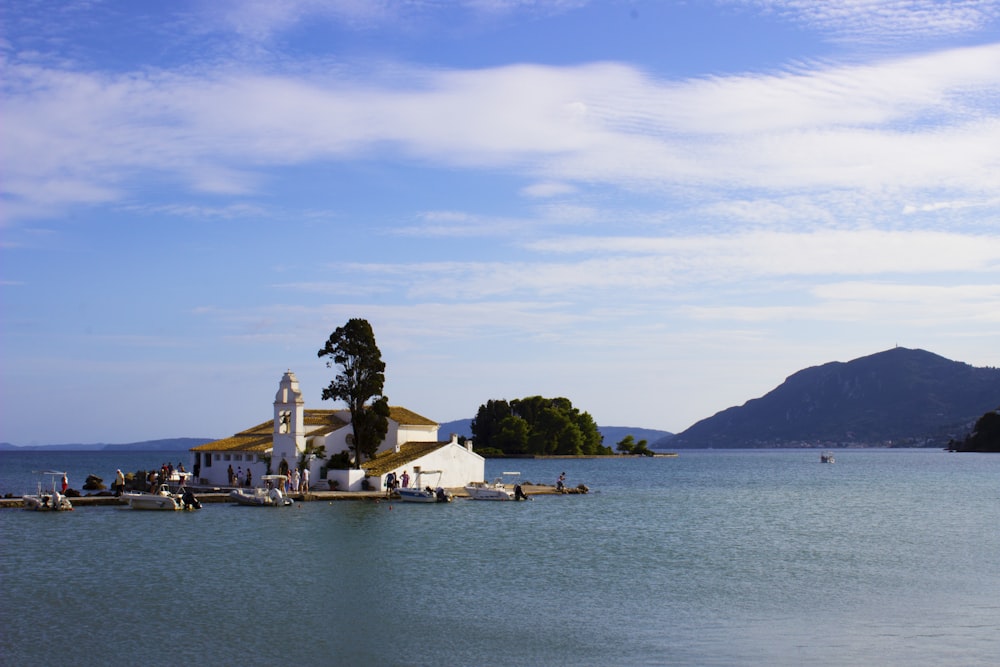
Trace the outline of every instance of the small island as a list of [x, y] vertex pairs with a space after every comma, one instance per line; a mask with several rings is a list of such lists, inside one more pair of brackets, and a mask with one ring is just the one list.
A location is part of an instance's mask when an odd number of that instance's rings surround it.
[[972, 431], [961, 441], [951, 440], [946, 450], [957, 452], [1000, 452], [1000, 408], [997, 409], [986, 413], [976, 421]]

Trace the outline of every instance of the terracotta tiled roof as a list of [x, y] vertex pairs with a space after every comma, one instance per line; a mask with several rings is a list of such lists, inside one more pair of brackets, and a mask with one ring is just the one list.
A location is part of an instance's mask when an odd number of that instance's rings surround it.
[[390, 418], [402, 425], [411, 425], [438, 426], [437, 422], [431, 420], [405, 408], [397, 406], [390, 406]]
[[[190, 449], [190, 451], [238, 451], [263, 452], [272, 447], [273, 441], [274, 420], [272, 419], [240, 432], [231, 437], [211, 442]], [[344, 417], [349, 415], [346, 409], [337, 410], [329, 409], [305, 409], [304, 414], [305, 437], [326, 435], [350, 424]], [[438, 426], [435, 422], [405, 408], [396, 406], [390, 408], [390, 418], [402, 425]]]
[[[264, 452], [273, 446], [274, 419], [253, 426], [232, 436], [195, 447], [190, 451], [233, 451]], [[328, 434], [348, 424], [332, 410], [304, 410], [304, 424], [307, 437]]]
[[337, 430], [349, 424], [349, 422], [339, 416], [338, 412], [345, 414], [341, 411], [327, 410], [304, 410], [304, 424], [307, 436], [325, 435], [329, 433]]
[[191, 448], [191, 451], [225, 451], [264, 452], [273, 447], [272, 434], [268, 431], [264, 433], [252, 433], [246, 432]]
[[449, 442], [408, 442], [400, 445], [400, 451], [389, 450], [379, 453], [376, 458], [362, 464], [362, 468], [371, 476], [380, 476], [390, 471], [403, 466], [449, 444]]

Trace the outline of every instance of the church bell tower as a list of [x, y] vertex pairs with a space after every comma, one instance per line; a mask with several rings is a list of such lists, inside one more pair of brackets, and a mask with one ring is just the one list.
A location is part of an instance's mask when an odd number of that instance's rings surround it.
[[274, 403], [273, 447], [271, 469], [272, 473], [278, 473], [282, 470], [295, 467], [300, 453], [305, 450], [304, 403], [298, 381], [294, 373], [288, 369], [281, 379]]

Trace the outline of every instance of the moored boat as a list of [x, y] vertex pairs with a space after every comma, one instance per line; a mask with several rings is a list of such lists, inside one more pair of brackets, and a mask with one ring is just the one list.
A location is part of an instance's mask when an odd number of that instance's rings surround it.
[[284, 506], [291, 505], [295, 502], [283, 493], [282, 489], [288, 476], [280, 475], [265, 475], [261, 478], [265, 486], [248, 490], [242, 489], [233, 489], [228, 496], [237, 504], [249, 506]]
[[51, 479], [51, 491], [43, 491], [42, 482], [38, 483], [36, 494], [29, 494], [22, 496], [25, 509], [36, 511], [73, 511], [72, 503], [65, 495], [61, 493], [57, 485], [61, 483], [66, 477], [66, 472], [46, 470], [41, 472], [42, 475]]
[[439, 480], [442, 473], [440, 470], [430, 471], [421, 471], [416, 472], [415, 487], [402, 487], [395, 489], [394, 493], [400, 501], [405, 502], [433, 503], [440, 502], [451, 502], [453, 499], [451, 495], [440, 486], [433, 488], [430, 485], [421, 487], [421, 480], [423, 475], [437, 475]]
[[519, 472], [503, 472], [501, 477], [496, 477], [492, 483], [483, 482], [472, 482], [463, 487], [471, 500], [497, 500], [502, 501], [515, 500], [515, 496], [514, 492], [508, 489], [504, 479], [508, 478], [513, 479], [516, 487], [516, 481], [520, 474]]
[[189, 489], [185, 489], [182, 493], [175, 494], [171, 492], [167, 484], [161, 484], [157, 493], [125, 493], [120, 497], [128, 504], [130, 508], [136, 510], [173, 511], [189, 509], [201, 509], [201, 504]]

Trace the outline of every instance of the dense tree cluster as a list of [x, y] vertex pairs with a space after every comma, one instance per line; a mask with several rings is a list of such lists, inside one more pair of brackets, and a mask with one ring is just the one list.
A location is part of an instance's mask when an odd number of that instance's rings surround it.
[[978, 419], [972, 432], [962, 441], [950, 441], [948, 449], [953, 451], [1000, 452], [1000, 410], [988, 412]]
[[476, 451], [488, 455], [522, 456], [567, 455], [603, 455], [612, 453], [610, 448], [603, 446], [603, 438], [590, 414], [576, 409], [568, 399], [534, 396], [510, 401], [502, 400], [491, 400], [480, 406], [471, 426]]
[[648, 444], [647, 440], [643, 439], [636, 442], [633, 436], [630, 434], [617, 443], [617, 450], [623, 454], [627, 455], [648, 456], [654, 456], [654, 453], [648, 449]]

